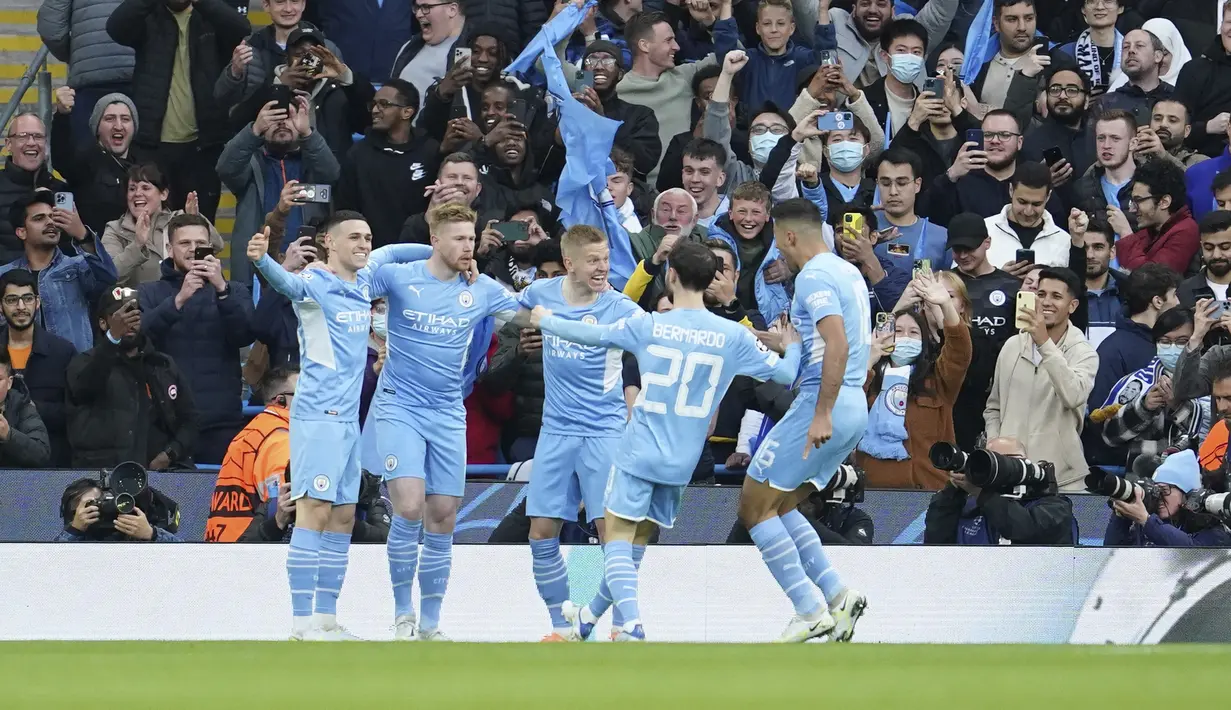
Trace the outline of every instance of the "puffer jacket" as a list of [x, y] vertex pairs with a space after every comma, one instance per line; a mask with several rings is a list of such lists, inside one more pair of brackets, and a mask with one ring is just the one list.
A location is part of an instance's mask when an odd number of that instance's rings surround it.
[[24, 255], [24, 247], [15, 234], [15, 227], [10, 224], [9, 213], [11, 205], [37, 188], [46, 188], [56, 191], [66, 190], [67, 186], [51, 174], [44, 165], [37, 171], [32, 173], [15, 165], [9, 156], [0, 172], [0, 264], [8, 263]]
[[534, 0], [462, 0], [462, 10], [468, 22], [489, 22], [510, 29], [516, 29], [517, 40], [516, 47], [509, 47], [512, 56], [516, 55], [537, 33], [548, 18], [547, 4]]
[[[160, 211], [151, 219], [151, 232], [149, 243], [143, 247], [136, 243], [135, 222], [131, 214], [125, 212], [120, 218], [107, 223], [102, 238], [103, 247], [113, 260], [118, 274], [117, 285], [124, 287], [135, 288], [140, 284], [161, 279], [161, 262], [169, 256], [166, 229], [171, 219], [183, 213], [182, 211]], [[210, 244], [219, 254], [224, 246], [223, 239], [211, 223], [210, 232]]]
[[[112, 13], [107, 22], [107, 32], [118, 43], [136, 50], [132, 95], [140, 120], [135, 140], [140, 146], [155, 147], [159, 144], [171, 86], [174, 61], [179, 39], [178, 22], [162, 0], [125, 0]], [[214, 100], [213, 93], [216, 80], [229, 62], [234, 48], [251, 33], [247, 17], [222, 0], [196, 0], [188, 28], [190, 44], [190, 76], [199, 141], [203, 146], [220, 145], [231, 137], [227, 122], [227, 107]]]
[[132, 80], [135, 59], [133, 49], [118, 44], [109, 35], [106, 28], [109, 17], [123, 0], [44, 0], [37, 13], [37, 31], [53, 56], [68, 64], [68, 86], [78, 88], [101, 84], [126, 83]]
[[50, 465], [50, 453], [48, 433], [35, 405], [24, 389], [16, 383], [10, 388], [0, 407], [0, 415], [6, 419], [9, 427], [9, 434], [6, 441], [0, 442], [0, 466], [8, 468], [36, 468]]
[[482, 377], [482, 382], [494, 393], [511, 391], [515, 397], [514, 417], [506, 426], [506, 431], [511, 429], [515, 437], [538, 437], [541, 428], [545, 391], [542, 356], [541, 351], [525, 354], [518, 352], [520, 337], [520, 328], [511, 323], [503, 327], [498, 333], [499, 343], [495, 354], [491, 359], [488, 370]]
[[196, 460], [205, 463], [219, 463], [224, 452], [201, 452], [201, 446], [214, 439], [213, 433], [224, 430], [230, 431], [227, 441], [242, 427], [242, 416], [240, 396], [243, 386], [239, 350], [254, 342], [252, 323], [254, 312], [250, 289], [236, 282], [229, 282], [230, 294], [221, 299], [210, 284], [206, 284], [187, 301], [182, 309], [177, 309], [174, 300], [182, 286], [184, 275], [176, 270], [169, 258], [161, 263], [162, 280], [142, 284], [137, 291], [142, 313], [142, 329], [160, 353], [170, 355], [182, 371], [185, 383], [191, 388], [199, 418], [201, 436], [196, 452], [218, 455]]
[[[274, 25], [268, 25], [254, 32], [247, 39], [247, 43], [253, 50], [253, 57], [242, 77], [234, 77], [231, 73], [229, 63], [219, 76], [214, 86], [214, 98], [229, 107], [239, 104], [256, 94], [264, 87], [273, 85], [274, 68], [286, 63], [286, 50], [276, 43]], [[345, 61], [339, 48], [332, 41], [325, 39], [325, 47], [340, 60]], [[310, 23], [301, 21], [297, 27], [305, 29], [319, 29]]]

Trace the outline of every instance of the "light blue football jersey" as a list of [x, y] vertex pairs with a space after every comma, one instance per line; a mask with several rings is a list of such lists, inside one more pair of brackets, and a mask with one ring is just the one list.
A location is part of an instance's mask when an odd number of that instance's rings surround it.
[[463, 380], [474, 328], [490, 314], [507, 321], [520, 309], [515, 297], [493, 279], [484, 274], [471, 286], [463, 275], [448, 281], [440, 281], [428, 271], [426, 261], [410, 264], [390, 264], [377, 269], [371, 277], [372, 298], [383, 297], [388, 301], [387, 359], [378, 384], [377, 400], [382, 404], [395, 403], [400, 406], [441, 408], [461, 406]]
[[356, 283], [348, 282], [329, 271], [310, 267], [298, 274], [290, 274], [267, 255], [255, 264], [271, 287], [290, 299], [298, 319], [298, 337], [300, 349], [300, 376], [291, 408], [291, 417], [299, 419], [357, 422], [363, 375], [366, 367], [371, 308], [366, 270], [360, 271]]
[[765, 349], [747, 327], [699, 309], [677, 309], [663, 314], [644, 313], [609, 326], [596, 326], [552, 316], [543, 320], [542, 330], [574, 341], [634, 352], [641, 372], [642, 387], [615, 460], [615, 467], [645, 480], [666, 485], [687, 485], [699, 458], [713, 416], [734, 377], [742, 374], [758, 379], [790, 383], [798, 367], [799, 346], [791, 346], [785, 359]]
[[[583, 345], [554, 334], [544, 333], [542, 354], [545, 379], [545, 396], [542, 419], [542, 433], [584, 436], [617, 436], [625, 429], [626, 411], [622, 382], [622, 349]], [[602, 291], [594, 303], [583, 306], [572, 306], [566, 302], [563, 291], [565, 276], [534, 282], [519, 294], [521, 305], [529, 310], [540, 304], [562, 319], [601, 325], [609, 325], [643, 312], [630, 298], [615, 290]]]
[[827, 316], [837, 315], [842, 318], [849, 351], [843, 382], [844, 386], [862, 387], [865, 379], [871, 338], [871, 317], [866, 282], [857, 268], [831, 252], [825, 252], [810, 259], [799, 272], [795, 280], [795, 290], [790, 312], [793, 324], [800, 334], [803, 347], [803, 355], [796, 387], [801, 390], [814, 391], [819, 388], [826, 345], [817, 331], [816, 323]]

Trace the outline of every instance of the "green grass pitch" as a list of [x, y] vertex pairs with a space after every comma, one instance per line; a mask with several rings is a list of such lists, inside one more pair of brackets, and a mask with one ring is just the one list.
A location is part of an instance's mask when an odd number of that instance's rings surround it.
[[1214, 697], [1221, 692], [1231, 660], [1231, 646], [1176, 646], [1142, 647], [808, 645], [505, 644], [114, 643], [0, 642], [0, 708], [296, 708], [577, 708], [743, 708], [959, 708], [1043, 710], [1171, 706], [1184, 697]]

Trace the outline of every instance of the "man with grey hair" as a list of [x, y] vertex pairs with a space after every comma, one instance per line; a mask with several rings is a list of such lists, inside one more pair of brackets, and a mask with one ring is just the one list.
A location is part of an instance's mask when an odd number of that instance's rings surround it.
[[133, 146], [133, 139], [138, 128], [138, 116], [134, 102], [124, 93], [112, 93], [101, 97], [92, 107], [89, 118], [91, 140], [87, 142], [77, 141], [71, 125], [71, 115], [77, 108], [78, 95], [76, 89], [66, 86], [56, 89], [51, 130], [51, 159], [56, 169], [67, 182], [83, 222], [98, 234], [102, 234], [107, 223], [120, 218], [127, 209], [128, 170], [135, 164], [155, 161], [155, 153]]
[[1121, 70], [1128, 81], [1099, 99], [1097, 111], [1122, 109], [1134, 114], [1142, 127], [1148, 122], [1150, 111], [1157, 102], [1170, 98], [1174, 93], [1174, 86], [1161, 80], [1161, 68], [1165, 55], [1165, 50], [1160, 38], [1145, 29], [1136, 29], [1125, 34], [1122, 43]]
[[0, 174], [0, 264], [8, 263], [24, 255], [24, 248], [8, 218], [10, 208], [15, 202], [28, 196], [31, 190], [42, 188], [57, 191], [65, 190], [67, 185], [54, 177], [47, 166], [47, 132], [43, 120], [34, 111], [25, 111], [15, 116], [9, 124], [5, 135], [4, 146], [7, 156]]
[[680, 239], [703, 243], [707, 238], [707, 230], [697, 223], [698, 206], [694, 197], [682, 188], [671, 188], [659, 194], [654, 201], [650, 226], [638, 233], [629, 235], [634, 257], [639, 263], [624, 290], [626, 294], [641, 291], [639, 302], [651, 312], [665, 289], [665, 270], [666, 256]]

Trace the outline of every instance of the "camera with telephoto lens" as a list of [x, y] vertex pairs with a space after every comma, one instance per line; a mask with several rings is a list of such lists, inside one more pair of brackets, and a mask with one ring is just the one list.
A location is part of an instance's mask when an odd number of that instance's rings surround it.
[[1035, 463], [1027, 459], [1007, 456], [982, 449], [976, 449], [966, 459], [966, 475], [969, 482], [980, 488], [1002, 491], [1009, 491], [1020, 486], [1031, 488], [1041, 488], [1046, 486], [1050, 478], [1054, 481], [1054, 465], [1048, 462]]
[[841, 464], [825, 488], [812, 495], [823, 502], [844, 503], [859, 503], [864, 501], [867, 477], [864, 471], [849, 464]]
[[950, 442], [937, 442], [929, 449], [929, 458], [932, 464], [939, 470], [951, 472], [964, 472], [967, 466], [968, 460], [967, 454]]
[[1188, 493], [1185, 498], [1184, 507], [1192, 513], [1203, 513], [1213, 515], [1226, 524], [1231, 524], [1231, 493], [1221, 493], [1206, 489], [1197, 489]]
[[119, 464], [113, 469], [100, 471], [99, 478], [100, 496], [89, 503], [99, 510], [99, 520], [90, 526], [90, 532], [105, 532], [114, 530], [114, 524], [119, 515], [132, 513], [137, 504], [137, 499], [147, 488], [147, 473], [145, 467], [135, 462], [130, 461]]
[[1141, 499], [1148, 514], [1156, 514], [1159, 509], [1162, 496], [1158, 485], [1150, 478], [1140, 477], [1135, 480], [1106, 472], [1098, 467], [1091, 467], [1090, 472], [1085, 478], [1085, 485], [1090, 492], [1107, 497], [1109, 507], [1112, 500], [1132, 502], [1136, 490], [1141, 490]]

